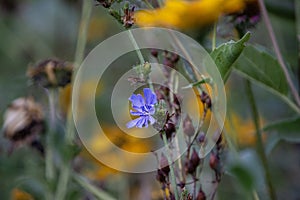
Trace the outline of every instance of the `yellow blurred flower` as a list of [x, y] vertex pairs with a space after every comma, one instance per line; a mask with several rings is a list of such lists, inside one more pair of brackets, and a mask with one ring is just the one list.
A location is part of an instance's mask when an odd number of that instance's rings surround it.
[[166, 0], [164, 6], [160, 8], [152, 10], [142, 11], [136, 12], [135, 17], [136, 23], [140, 26], [158, 26], [174, 28], [185, 29], [207, 25], [217, 21], [222, 14], [226, 14], [241, 11], [244, 7], [244, 0], [196, 0], [192, 1], [178, 0]]
[[16, 188], [12, 190], [11, 195], [11, 200], [34, 200], [34, 198], [28, 193], [24, 191], [17, 188]]
[[[225, 125], [226, 133], [227, 133], [234, 139], [238, 146], [243, 147], [254, 146], [256, 142], [256, 138], [255, 127], [253, 121], [250, 119], [243, 119], [242, 117], [235, 113], [231, 113], [229, 118], [225, 121]], [[266, 139], [264, 133], [263, 135], [263, 139]], [[261, 120], [261, 124], [263, 124], [263, 120]]]
[[[150, 143], [146, 143], [138, 138], [132, 137], [127, 134], [123, 132], [116, 126], [103, 126], [103, 130], [110, 134], [106, 135], [113, 144], [118, 146], [122, 149], [130, 152], [139, 153], [150, 152], [152, 147]], [[118, 171], [107, 166], [103, 164], [94, 157], [86, 150], [84, 150], [81, 155], [84, 159], [92, 161], [93, 165], [92, 169], [88, 169], [84, 172], [89, 179], [98, 180], [102, 180], [112, 175], [117, 173]], [[115, 166], [124, 161], [129, 159], [124, 157], [124, 160], [120, 160], [111, 146], [112, 145], [104, 140], [102, 134], [94, 134], [94, 137], [91, 138], [91, 142], [89, 146], [93, 152], [97, 152], [102, 153], [111, 160], [111, 166]], [[137, 159], [133, 160], [130, 157], [131, 161], [127, 164], [133, 166], [141, 161]]]

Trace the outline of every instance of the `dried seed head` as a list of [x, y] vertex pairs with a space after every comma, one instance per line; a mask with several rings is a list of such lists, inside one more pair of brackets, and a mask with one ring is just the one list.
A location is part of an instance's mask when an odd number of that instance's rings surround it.
[[193, 126], [191, 118], [190, 119], [189, 115], [187, 115], [184, 120], [183, 123], [183, 131], [188, 137], [192, 137], [194, 135], [195, 131], [194, 126]]
[[46, 88], [64, 87], [65, 86], [71, 82], [71, 78], [73, 70], [73, 65], [67, 62], [62, 61], [55, 59], [48, 59], [38, 63], [37, 65], [33, 67], [29, 67], [27, 71], [27, 76], [36, 84]]
[[32, 138], [33, 141], [35, 136], [45, 131], [44, 115], [41, 106], [34, 101], [33, 98], [19, 98], [14, 100], [10, 106], [9, 106], [4, 115], [4, 123], [3, 125], [4, 135], [13, 142], [24, 141], [28, 138]]

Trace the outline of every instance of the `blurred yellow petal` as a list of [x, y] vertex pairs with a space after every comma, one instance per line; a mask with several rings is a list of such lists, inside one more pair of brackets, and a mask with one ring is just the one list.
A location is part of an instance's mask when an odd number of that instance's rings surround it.
[[34, 200], [34, 198], [28, 193], [24, 191], [17, 188], [16, 188], [12, 190], [11, 195], [11, 200]]

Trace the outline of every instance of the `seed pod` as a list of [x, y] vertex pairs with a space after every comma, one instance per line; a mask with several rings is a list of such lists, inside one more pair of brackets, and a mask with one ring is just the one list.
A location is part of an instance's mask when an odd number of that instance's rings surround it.
[[193, 126], [191, 118], [190, 119], [189, 115], [187, 115], [184, 120], [183, 123], [183, 131], [188, 137], [192, 137], [194, 135], [195, 131], [194, 126]]
[[158, 51], [156, 49], [152, 49], [151, 51], [151, 55], [156, 58], [158, 57]]
[[216, 170], [217, 170], [218, 166], [218, 160], [219, 160], [216, 154], [212, 152], [210, 155], [210, 158], [209, 162], [211, 169]]
[[200, 189], [197, 196], [196, 200], [206, 200], [206, 196], [201, 187]]
[[[42, 109], [42, 107], [31, 98], [28, 98], [19, 98], [13, 101], [6, 111], [4, 115], [4, 121], [3, 128], [5, 137], [9, 139], [14, 142], [23, 141], [31, 136], [35, 136], [45, 131], [44, 115]], [[35, 137], [31, 137], [32, 139]]]
[[36, 66], [30, 66], [27, 71], [27, 75], [33, 82], [33, 83], [41, 86], [45, 88], [48, 88], [63, 87], [70, 83], [73, 70], [73, 65], [67, 62], [62, 61], [55, 59], [48, 59], [38, 63]]
[[193, 151], [190, 161], [195, 168], [197, 168], [197, 166], [198, 166], [200, 162], [200, 158], [199, 158], [198, 154], [194, 148]]

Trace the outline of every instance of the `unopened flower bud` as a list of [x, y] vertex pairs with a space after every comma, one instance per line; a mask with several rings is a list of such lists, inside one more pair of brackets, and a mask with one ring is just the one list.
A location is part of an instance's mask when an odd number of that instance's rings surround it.
[[151, 55], [156, 58], [158, 57], [158, 51], [156, 49], [152, 49], [151, 51]]
[[193, 154], [192, 152], [191, 159], [190, 160], [194, 167], [197, 167], [198, 166], [200, 162], [200, 158], [199, 158], [198, 154], [194, 148], [193, 150]]
[[216, 157], [215, 153], [212, 152], [210, 155], [209, 166], [210, 164], [211, 169], [216, 170], [217, 170], [218, 166], [218, 161], [219, 163], [218, 159], [219, 160], [217, 156]]
[[184, 120], [183, 123], [183, 131], [188, 137], [192, 137], [194, 135], [195, 131], [194, 126], [193, 126], [191, 118], [190, 119], [189, 115], [187, 115]]
[[197, 196], [196, 200], [206, 200], [206, 196], [202, 189], [200, 187], [200, 189]]

